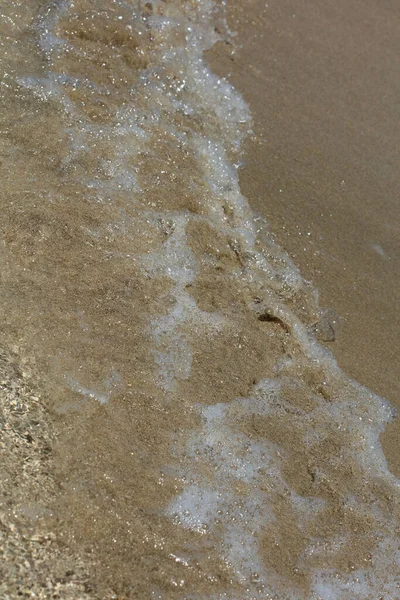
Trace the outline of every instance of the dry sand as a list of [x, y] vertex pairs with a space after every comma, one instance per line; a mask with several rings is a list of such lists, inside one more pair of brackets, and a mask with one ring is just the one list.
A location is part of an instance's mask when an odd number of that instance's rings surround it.
[[[237, 34], [235, 47], [219, 43], [208, 56], [214, 71], [227, 77], [239, 89], [250, 106], [254, 121], [254, 136], [246, 143], [245, 168], [241, 173], [241, 189], [254, 208], [268, 218], [280, 244], [290, 253], [305, 278], [311, 280], [320, 291], [320, 304], [335, 310], [344, 320], [340, 336], [331, 347], [345, 372], [400, 407], [400, 382], [398, 376], [400, 279], [399, 275], [400, 235], [400, 171], [398, 167], [400, 130], [400, 56], [399, 52], [400, 22], [397, 3], [389, 0], [382, 3], [354, 0], [299, 2], [295, 0], [246, 0], [228, 4], [228, 24]], [[392, 472], [400, 476], [400, 422], [398, 418], [385, 432], [382, 441]]]

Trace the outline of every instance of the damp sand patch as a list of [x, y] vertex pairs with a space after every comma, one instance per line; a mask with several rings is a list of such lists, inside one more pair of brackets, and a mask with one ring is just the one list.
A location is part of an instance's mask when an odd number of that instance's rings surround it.
[[93, 585], [83, 560], [72, 554], [57, 538], [54, 532], [55, 526], [52, 522], [54, 502], [60, 491], [54, 476], [52, 460], [52, 451], [55, 440], [55, 434], [48, 412], [37, 392], [38, 386], [33, 382], [28, 365], [23, 363], [18, 355], [0, 350], [0, 437], [1, 459], [0, 524], [0, 596], [6, 600], [11, 600], [20, 597], [81, 599], [92, 598]]

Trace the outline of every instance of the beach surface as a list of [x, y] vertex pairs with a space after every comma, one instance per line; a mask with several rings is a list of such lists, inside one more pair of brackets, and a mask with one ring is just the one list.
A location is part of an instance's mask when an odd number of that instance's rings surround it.
[[0, 596], [6, 600], [22, 597], [98, 600], [154, 599], [245, 600], [393, 600], [400, 591], [400, 495], [397, 424], [393, 407], [398, 402], [397, 349], [399, 326], [397, 168], [397, 19], [392, 5], [352, 4], [234, 2], [227, 7], [209, 0], [77, 0], [0, 1], [2, 43], [0, 201], [0, 448], [2, 452], [0, 500]]
[[[400, 332], [400, 190], [400, 103], [400, 57], [399, 53], [400, 21], [397, 3], [389, 1], [383, 3], [340, 0], [332, 4], [319, 0], [311, 2], [250, 0], [246, 2], [234, 1], [228, 4], [228, 23], [236, 34], [234, 47], [219, 43], [207, 55], [213, 70], [229, 79], [249, 103], [254, 122], [254, 136], [248, 138], [245, 147], [244, 168], [240, 173], [240, 187], [253, 208], [267, 218], [278, 241], [289, 253], [305, 278], [312, 281], [320, 293], [320, 305], [334, 310], [342, 321], [335, 342], [330, 346], [344, 371], [400, 408], [399, 348]], [[400, 423], [399, 419], [388, 426], [381, 439], [392, 471], [400, 476]]]

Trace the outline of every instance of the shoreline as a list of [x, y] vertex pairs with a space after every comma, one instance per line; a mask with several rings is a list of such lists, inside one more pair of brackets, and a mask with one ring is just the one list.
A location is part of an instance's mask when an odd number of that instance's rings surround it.
[[[328, 345], [345, 373], [400, 408], [400, 383], [396, 376], [400, 321], [397, 310], [400, 299], [400, 281], [398, 277], [400, 210], [396, 202], [396, 191], [400, 186], [400, 178], [390, 152], [397, 139], [396, 115], [400, 112], [395, 99], [396, 80], [389, 78], [394, 69], [387, 61], [395, 52], [398, 26], [390, 20], [390, 12], [381, 15], [379, 7], [365, 6], [362, 17], [357, 3], [338, 2], [335, 8], [324, 7], [322, 3], [300, 11], [293, 0], [278, 5], [252, 0], [244, 8], [237, 0], [228, 6], [228, 25], [237, 34], [233, 45], [218, 43], [206, 56], [213, 71], [229, 80], [243, 95], [253, 116], [254, 134], [245, 142], [244, 167], [240, 172], [240, 189], [255, 211], [266, 217], [280, 246], [289, 253], [305, 279], [312, 281], [319, 293], [321, 306], [335, 311], [343, 323], [335, 343]], [[400, 422], [398, 418], [386, 428], [381, 440], [391, 471], [400, 477]], [[377, 64], [363, 64], [351, 55], [358, 46], [359, 52], [373, 55]], [[371, 38], [367, 36], [375, 19], [378, 25]], [[384, 31], [386, 45], [378, 46], [379, 37]]]
[[[231, 16], [241, 50], [227, 40], [208, 55], [221, 61], [215, 70], [233, 73], [235, 89], [208, 67], [203, 56], [226, 26], [216, 27], [214, 2], [137, 4], [135, 13], [127, 3], [102, 0], [103, 11], [89, 0], [50, 4], [44, 13], [39, 0], [25, 13], [9, 8], [14, 38], [8, 37], [12, 86], [5, 87], [3, 116], [5, 123], [3, 174], [14, 173], [3, 197], [2, 346], [2, 438], [6, 452], [1, 549], [6, 558], [0, 588], [7, 599], [19, 594], [83, 598], [218, 597], [293, 596], [310, 599], [330, 595], [356, 599], [398, 592], [399, 483], [388, 469], [378, 438], [393, 412], [384, 401], [346, 376], [320, 341], [335, 351], [338, 317], [320, 310], [314, 289], [302, 278], [313, 279], [343, 245], [324, 244], [339, 234], [333, 202], [326, 232], [317, 243], [316, 231], [323, 221], [309, 218], [339, 172], [333, 157], [325, 171], [312, 154], [305, 169], [309, 141], [287, 116], [300, 122], [308, 102], [290, 104], [290, 95], [277, 85], [274, 105], [269, 103], [268, 75], [281, 50], [261, 35], [268, 23], [260, 3], [233, 4]], [[251, 125], [247, 104], [237, 90], [249, 92], [256, 132], [246, 145], [249, 162], [239, 181], [240, 147]], [[315, 165], [320, 171], [311, 205], [295, 196], [303, 193]], [[386, 241], [365, 239], [377, 257], [391, 266]], [[326, 269], [321, 276], [343, 295], [346, 279]], [[284, 24], [290, 3], [278, 7]], [[285, 50], [288, 37], [277, 28]]]

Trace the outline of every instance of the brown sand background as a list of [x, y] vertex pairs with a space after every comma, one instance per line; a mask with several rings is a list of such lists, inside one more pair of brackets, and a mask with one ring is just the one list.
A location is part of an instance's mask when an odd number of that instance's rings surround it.
[[[400, 385], [398, 375], [400, 281], [399, 276], [400, 237], [400, 209], [398, 201], [400, 186], [400, 12], [398, 4], [391, 0], [339, 0], [335, 2], [286, 0], [235, 0], [228, 3], [228, 23], [237, 34], [235, 45], [219, 44], [207, 55], [213, 70], [227, 77], [239, 89], [250, 106], [254, 121], [254, 136], [246, 143], [245, 168], [241, 173], [241, 189], [253, 207], [267, 217], [279, 243], [289, 252], [305, 278], [313, 281], [320, 293], [320, 304], [335, 310], [343, 319], [343, 327], [335, 343], [330, 345], [345, 372], [400, 407]], [[400, 477], [400, 422], [398, 418], [381, 437], [391, 470]]]
[[[346, 394], [356, 408], [348, 420], [364, 417], [351, 386], [302, 361], [301, 349], [284, 322], [262, 305], [265, 289], [257, 277], [230, 285], [233, 273], [248, 260], [231, 238], [208, 221], [199, 220], [210, 194], [203, 175], [209, 172], [194, 152], [156, 128], [134, 164], [143, 194], [131, 203], [131, 189], [112, 192], [113, 202], [101, 204], [87, 191], [87, 175], [95, 173], [106, 190], [114, 177], [101, 166], [106, 156], [112, 166], [131, 159], [132, 140], [86, 135], [87, 151], [74, 158], [65, 136], [69, 118], [55, 97], [47, 104], [18, 83], [17, 75], [41, 73], [43, 57], [38, 55], [35, 35], [26, 35], [44, 0], [12, 4], [0, 1], [0, 13], [5, 12], [7, 69], [13, 73], [13, 83], [3, 89], [2, 165], [4, 185], [0, 195], [3, 268], [1, 274], [0, 416], [2, 461], [0, 472], [0, 597], [11, 600], [21, 593], [41, 598], [146, 597], [158, 589], [165, 599], [181, 597], [182, 564], [174, 558], [195, 552], [195, 568], [186, 569], [185, 585], [201, 598], [219, 591], [210, 580], [240, 596], [219, 551], [219, 530], [212, 538], [177, 525], [165, 512], [186, 485], [179, 476], [183, 464], [190, 474], [194, 453], [187, 454], [187, 442], [205, 436], [195, 404], [231, 403], [222, 432], [240, 432], [245, 439], [278, 442], [284, 451], [282, 475], [298, 496], [323, 498], [326, 508], [299, 524], [299, 516], [280, 488], [270, 496], [276, 521], [260, 526], [260, 553], [267, 568], [282, 580], [278, 588], [294, 587], [307, 598], [312, 568], [327, 564], [327, 552], [303, 565], [298, 561], [316, 533], [329, 541], [346, 534], [347, 543], [333, 557], [328, 543], [328, 566], [345, 574], [372, 564], [377, 533], [389, 539], [399, 520], [398, 499], [385, 475], [366, 478], [356, 453], [344, 452], [353, 445], [352, 428], [335, 428], [324, 410], [312, 426], [322, 434], [320, 445], [304, 444], [310, 424], [297, 419], [297, 409], [313, 410], [316, 392], [324, 401]], [[233, 45], [224, 43], [213, 54], [214, 68], [231, 75], [253, 108], [255, 137], [247, 145], [248, 168], [242, 172], [242, 188], [256, 209], [264, 211], [283, 248], [289, 249], [303, 273], [322, 290], [322, 302], [347, 318], [342, 337], [333, 347], [346, 371], [393, 400], [395, 312], [387, 298], [394, 285], [395, 176], [387, 166], [395, 140], [395, 116], [382, 126], [382, 92], [371, 102], [367, 74], [358, 86], [346, 69], [360, 47], [347, 20], [347, 8], [300, 7], [300, 27], [287, 3], [269, 7], [254, 1], [232, 7], [230, 18], [243, 48], [232, 56]], [[122, 32], [112, 20], [109, 0], [78, 0], [79, 16], [67, 15], [60, 24], [61, 38], [72, 40], [77, 52], [58, 53], [51, 63], [55, 73], [81, 75], [112, 89], [107, 103], [87, 88], [69, 89], [71, 102], [85, 106], [85, 120], [99, 130], [113, 120], [125, 97], [131, 104], [130, 85], [148, 59], [159, 65], [157, 49]], [[176, 303], [170, 279], [163, 274], [150, 278], [129, 256], [160, 256], [178, 224], [168, 218], [170, 209], [193, 213], [185, 227], [186, 242], [202, 267], [189, 292], [201, 310], [221, 313], [229, 323], [222, 335], [189, 320], [163, 337], [157, 348], [168, 351], [178, 332], [194, 349], [190, 378], [182, 378], [173, 400], [160, 390], [148, 325]], [[283, 373], [299, 381], [281, 390], [286, 403], [263, 419], [230, 401], [239, 396], [248, 397], [259, 378], [273, 378], [276, 356], [294, 356]], [[221, 123], [200, 103], [196, 120], [165, 111], [168, 124], [221, 136]], [[312, 327], [318, 315], [307, 288], [288, 293], [287, 302]], [[219, 473], [200, 448], [195, 468], [216, 491]], [[234, 504], [240, 507], [253, 492], [252, 484], [234, 486]], [[269, 262], [282, 268], [282, 258], [277, 248], [265, 248]], [[122, 214], [135, 224], [131, 234], [118, 235]], [[155, 98], [144, 93], [134, 99], [148, 113]], [[149, 201], [167, 217], [152, 221], [146, 217]], [[388, 559], [379, 575], [384, 583], [392, 580], [393, 564]], [[269, 474], [260, 470], [260, 489], [269, 494]], [[368, 73], [363, 58], [349, 72]], [[272, 278], [268, 298], [283, 292]], [[98, 398], [113, 398], [104, 404], [87, 397], [86, 386]], [[396, 451], [394, 428], [384, 447]], [[378, 107], [375, 115], [361, 112], [360, 104]], [[371, 496], [382, 523], [369, 511]], [[345, 499], [350, 495], [362, 509], [354, 510]], [[231, 205], [225, 204], [226, 216], [235, 217]], [[180, 35], [165, 40], [181, 45]], [[362, 11], [355, 9], [354, 29]], [[12, 21], [14, 38], [6, 34]], [[233, 502], [227, 494], [227, 515]], [[317, 476], [316, 467], [322, 466], [323, 478]], [[378, 199], [388, 205], [376, 210]]]

